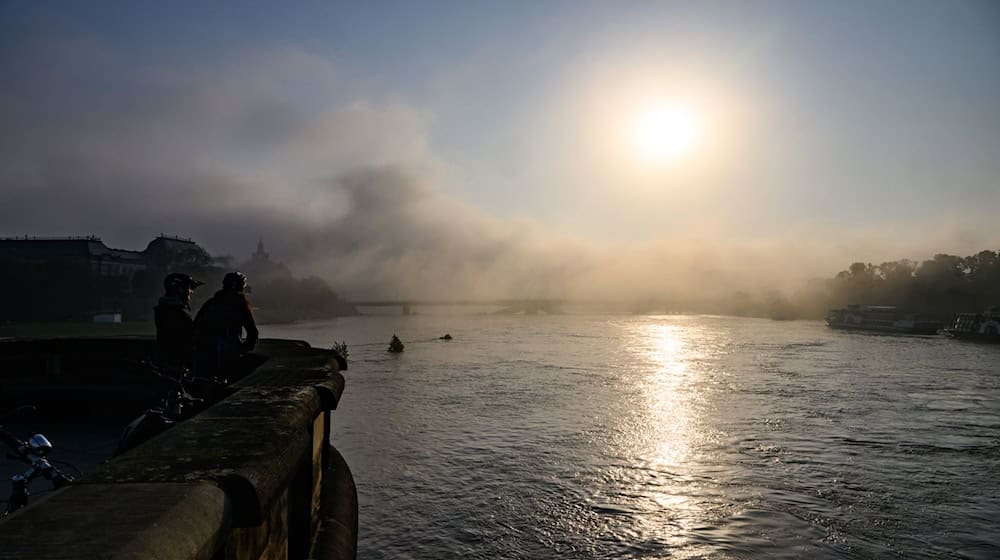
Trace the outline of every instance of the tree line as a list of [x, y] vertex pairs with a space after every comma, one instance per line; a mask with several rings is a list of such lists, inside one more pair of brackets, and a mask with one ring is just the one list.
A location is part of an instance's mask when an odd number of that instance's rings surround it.
[[730, 309], [738, 314], [773, 317], [779, 319], [822, 318], [829, 309], [843, 307], [849, 304], [870, 305], [890, 305], [922, 314], [946, 322], [959, 312], [976, 312], [992, 305], [1000, 305], [1000, 252], [985, 250], [965, 257], [941, 253], [921, 262], [905, 259], [878, 264], [855, 262], [831, 278], [811, 282], [789, 297], [775, 292], [752, 298], [739, 294], [727, 302]]
[[836, 306], [854, 303], [865, 305], [894, 305], [933, 316], [940, 319], [947, 319], [959, 312], [978, 311], [990, 305], [1000, 304], [1000, 255], [997, 251], [983, 250], [973, 255], [962, 257], [946, 254], [937, 254], [931, 259], [918, 263], [905, 259], [876, 265], [858, 262], [851, 264], [849, 268], [838, 273], [831, 285], [831, 303]]

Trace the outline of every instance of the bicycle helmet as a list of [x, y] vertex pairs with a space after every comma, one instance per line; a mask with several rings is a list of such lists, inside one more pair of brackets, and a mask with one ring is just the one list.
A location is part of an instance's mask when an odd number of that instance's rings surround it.
[[204, 284], [203, 282], [196, 280], [189, 275], [180, 273], [170, 273], [164, 279], [164, 287], [167, 292], [178, 292], [189, 288], [194, 289]]
[[233, 291], [243, 291], [247, 285], [247, 277], [238, 271], [236, 272], [231, 272], [226, 274], [223, 280], [223, 289]]

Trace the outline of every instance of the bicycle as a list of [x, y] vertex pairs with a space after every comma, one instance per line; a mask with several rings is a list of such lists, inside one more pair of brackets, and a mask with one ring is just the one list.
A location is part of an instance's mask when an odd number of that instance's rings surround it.
[[53, 449], [51, 442], [41, 433], [34, 434], [27, 441], [23, 441], [4, 429], [2, 423], [15, 415], [34, 410], [34, 407], [27, 406], [16, 409], [10, 413], [0, 417], [0, 439], [10, 450], [7, 454], [8, 459], [21, 460], [29, 465], [29, 469], [21, 474], [14, 475], [11, 480], [12, 490], [5, 507], [0, 517], [5, 517], [28, 505], [29, 494], [28, 485], [40, 475], [51, 482], [54, 490], [70, 484], [74, 481], [74, 477], [62, 471], [51, 463], [47, 457]]
[[[173, 368], [165, 367], [149, 362], [142, 362], [142, 365], [167, 382], [169, 386], [156, 407], [148, 409], [126, 426], [113, 456], [122, 454], [176, 424], [193, 416], [217, 398], [218, 389], [226, 385], [223, 380], [193, 376], [187, 368]], [[187, 384], [198, 384], [209, 398], [194, 397], [187, 389]]]

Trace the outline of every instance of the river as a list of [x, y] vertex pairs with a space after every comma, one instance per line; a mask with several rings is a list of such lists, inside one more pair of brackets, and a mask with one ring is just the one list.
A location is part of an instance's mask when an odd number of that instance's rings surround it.
[[[332, 439], [353, 469], [360, 500], [359, 559], [430, 558], [1000, 558], [1000, 346], [975, 345], [938, 337], [884, 336], [832, 331], [819, 322], [676, 315], [654, 316], [604, 315], [502, 316], [429, 308], [414, 316], [363, 316], [262, 328], [264, 336], [302, 339], [322, 348], [344, 340], [350, 349], [346, 391], [335, 415]], [[407, 345], [400, 355], [385, 351], [393, 332]]]

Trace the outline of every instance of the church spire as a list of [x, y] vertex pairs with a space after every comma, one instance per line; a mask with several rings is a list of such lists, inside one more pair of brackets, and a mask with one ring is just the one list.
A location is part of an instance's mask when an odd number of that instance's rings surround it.
[[259, 239], [256, 251], [252, 256], [252, 259], [256, 261], [269, 261], [269, 254], [265, 251], [263, 243], [262, 237]]

